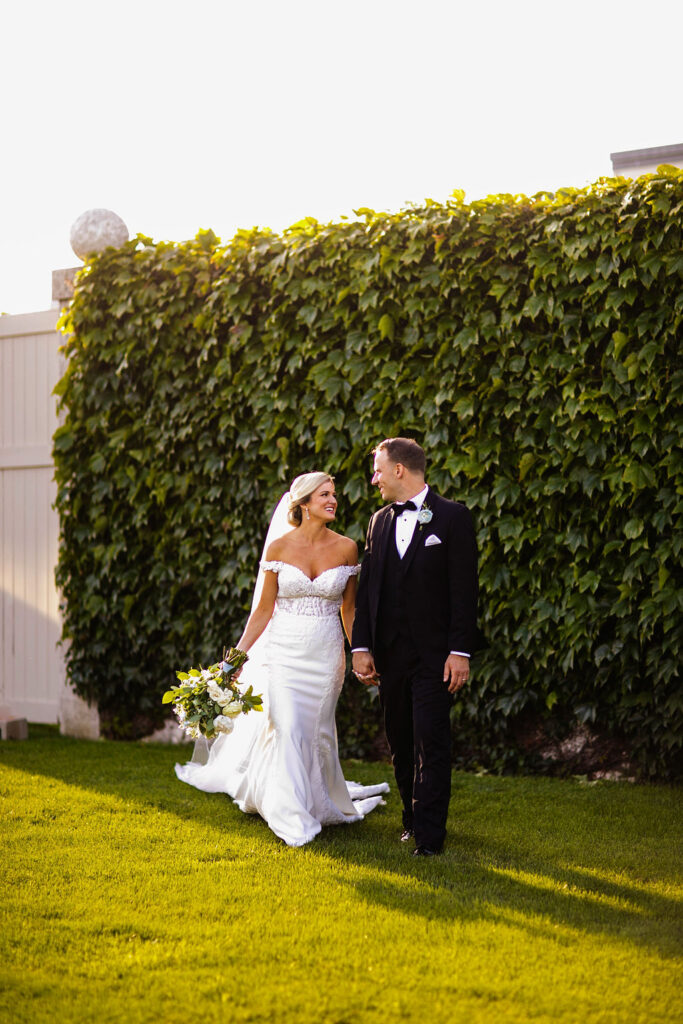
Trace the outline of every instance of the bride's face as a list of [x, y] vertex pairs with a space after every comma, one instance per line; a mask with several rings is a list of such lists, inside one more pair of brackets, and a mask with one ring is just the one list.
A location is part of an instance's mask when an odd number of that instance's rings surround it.
[[[330, 481], [326, 481], [313, 493], [308, 503], [308, 507], [311, 518], [321, 519], [326, 522], [330, 522], [334, 520], [336, 515], [337, 503], [336, 494], [334, 484]], [[304, 511], [304, 521], [306, 519]]]

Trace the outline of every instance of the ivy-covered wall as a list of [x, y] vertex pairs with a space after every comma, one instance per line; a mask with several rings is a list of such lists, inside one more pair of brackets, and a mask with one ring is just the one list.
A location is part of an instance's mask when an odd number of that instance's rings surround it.
[[[96, 700], [111, 735], [137, 736], [161, 718], [160, 698], [178, 667], [209, 661], [241, 632], [269, 512], [293, 475], [316, 468], [335, 473], [340, 497], [339, 526], [361, 542], [379, 498], [370, 486], [370, 450], [383, 436], [416, 436], [429, 452], [428, 480], [444, 496], [465, 501], [476, 519], [481, 555], [481, 622], [490, 646], [476, 658], [471, 684], [455, 706], [454, 729], [457, 762], [500, 768], [525, 763], [520, 722], [562, 734], [581, 721], [625, 740], [645, 776], [672, 777], [682, 734], [677, 667], [681, 651], [680, 534], [681, 492], [680, 346], [683, 305], [683, 172], [664, 168], [639, 180], [602, 180], [589, 188], [528, 197], [500, 196], [466, 205], [462, 196], [389, 215], [361, 209], [358, 221], [324, 225], [306, 219], [283, 234], [242, 231], [224, 247], [210, 231], [185, 244], [155, 243], [142, 235], [119, 250], [108, 250], [82, 272], [72, 305], [63, 319], [68, 369], [58, 388], [66, 418], [55, 437], [61, 541], [57, 578], [63, 592], [68, 674], [78, 693]], [[351, 680], [340, 713], [340, 739], [347, 752], [366, 753], [377, 724], [377, 710]]]

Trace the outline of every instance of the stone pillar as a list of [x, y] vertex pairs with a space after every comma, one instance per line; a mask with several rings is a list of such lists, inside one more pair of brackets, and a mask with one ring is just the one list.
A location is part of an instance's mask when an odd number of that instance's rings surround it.
[[56, 270], [52, 271], [52, 304], [53, 308], [61, 309], [69, 303], [73, 296], [75, 277], [80, 268], [75, 267]]
[[60, 734], [77, 738], [95, 740], [100, 738], [100, 723], [98, 709], [94, 706], [89, 704], [79, 696], [65, 683], [64, 690], [59, 702], [58, 718]]
[[[118, 248], [125, 244], [129, 237], [128, 229], [122, 219], [110, 210], [102, 209], [93, 209], [85, 212], [75, 221], [71, 229], [70, 238], [72, 248], [77, 257], [83, 261], [111, 246]], [[61, 734], [84, 739], [100, 739], [100, 722], [97, 707], [89, 704], [74, 692], [66, 681], [59, 702], [58, 717]], [[53, 272], [52, 287], [53, 305], [64, 307], [73, 297], [75, 276], [79, 268], [67, 268]]]

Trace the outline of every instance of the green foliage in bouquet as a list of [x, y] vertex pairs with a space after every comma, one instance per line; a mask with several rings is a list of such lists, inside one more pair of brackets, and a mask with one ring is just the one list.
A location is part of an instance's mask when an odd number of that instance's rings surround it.
[[[63, 320], [67, 369], [58, 387], [64, 421], [54, 438], [61, 534], [59, 566], [69, 680], [80, 694], [96, 700], [109, 734], [135, 736], [158, 722], [158, 679], [181, 660], [203, 658], [226, 636], [243, 627], [269, 512], [294, 474], [319, 467], [335, 473], [341, 500], [338, 528], [362, 542], [368, 517], [379, 505], [370, 483], [370, 448], [385, 435], [408, 434], [421, 440], [429, 455], [428, 480], [443, 495], [465, 501], [475, 517], [481, 554], [481, 621], [490, 646], [474, 661], [471, 683], [456, 703], [454, 726], [457, 762], [503, 769], [528, 764], [529, 723], [562, 736], [581, 723], [623, 739], [644, 776], [674, 776], [683, 734], [678, 666], [681, 647], [681, 319], [683, 311], [683, 172], [661, 167], [657, 174], [534, 196], [496, 196], [466, 205], [461, 194], [392, 214], [358, 210], [358, 220], [325, 225], [306, 219], [280, 235], [267, 231], [240, 232], [225, 246], [210, 231], [185, 244], [155, 243], [143, 236], [100, 256], [81, 272], [73, 302]], [[342, 703], [340, 722], [354, 715], [353, 752], [369, 751], [379, 714], [366, 696]]]

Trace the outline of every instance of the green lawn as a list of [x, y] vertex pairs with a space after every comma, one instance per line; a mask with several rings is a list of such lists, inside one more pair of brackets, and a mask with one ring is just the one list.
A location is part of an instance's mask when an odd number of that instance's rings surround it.
[[[137, 1022], [176, 1024], [231, 1021], [357, 1024], [403, 1021], [445, 1022], [665, 1022], [683, 1020], [677, 976], [681, 947], [680, 792], [669, 787], [455, 774], [447, 849], [440, 859], [414, 859], [398, 840], [400, 817], [395, 786], [387, 804], [359, 824], [328, 829], [308, 847], [290, 850], [274, 837], [260, 819], [242, 815], [226, 796], [202, 794], [177, 781], [172, 770], [178, 749], [64, 739], [49, 727], [32, 727], [29, 742], [0, 742], [0, 798], [5, 889], [1, 904], [0, 1020], [11, 1024]], [[346, 763], [346, 776], [365, 782], [392, 778], [388, 765]]]

